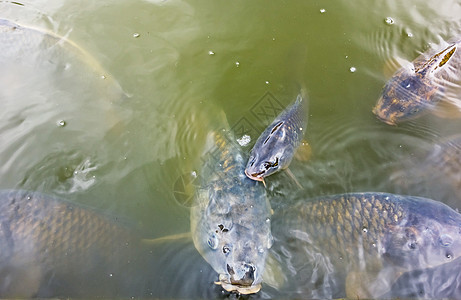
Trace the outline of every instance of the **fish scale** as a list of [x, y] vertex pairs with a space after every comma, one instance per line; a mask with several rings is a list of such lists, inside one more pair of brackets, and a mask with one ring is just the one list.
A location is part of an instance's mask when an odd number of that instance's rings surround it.
[[[60, 280], [72, 280], [76, 283], [102, 282], [108, 278], [108, 274], [115, 272], [128, 271], [134, 264], [139, 253], [145, 249], [140, 245], [141, 239], [135, 232], [126, 229], [108, 216], [70, 203], [37, 193], [31, 193], [24, 191], [1, 191], [0, 196], [0, 218], [1, 222], [0, 241], [8, 241], [0, 244], [0, 269], [15, 268], [7, 272], [12, 276], [19, 274], [27, 269], [38, 270], [37, 276], [32, 273], [32, 279], [41, 282], [39, 286], [46, 286], [56, 278]], [[6, 287], [2, 287], [0, 282], [0, 295], [5, 295]], [[49, 277], [48, 270], [52, 270], [53, 277]]]
[[[345, 285], [348, 297], [378, 297], [387, 292], [391, 285], [403, 272], [432, 267], [450, 262], [461, 255], [461, 215], [443, 203], [420, 197], [371, 192], [324, 196], [307, 200], [301, 200], [291, 207], [276, 212], [273, 218], [274, 252], [284, 259], [280, 262], [291, 270], [295, 268], [299, 273], [293, 279], [294, 287], [307, 285], [306, 279], [323, 273], [324, 278], [337, 278], [334, 283], [341, 281], [356, 283]], [[319, 261], [319, 255], [324, 259]]]

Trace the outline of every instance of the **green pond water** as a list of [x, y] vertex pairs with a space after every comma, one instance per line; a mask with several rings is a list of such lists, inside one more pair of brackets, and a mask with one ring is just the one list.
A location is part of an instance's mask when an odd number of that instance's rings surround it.
[[[304, 188], [305, 198], [346, 192], [375, 191], [425, 196], [447, 203], [453, 208], [461, 208], [461, 201], [456, 190], [449, 192], [444, 184], [446, 174], [434, 174], [430, 180], [408, 184], [401, 172], [404, 164], [460, 131], [461, 119], [446, 119], [429, 114], [397, 126], [390, 126], [379, 121], [371, 112], [384, 84], [392, 72], [385, 71], [399, 58], [411, 61], [420, 54], [461, 33], [461, 2], [456, 0], [406, 1], [342, 0], [320, 1], [66, 1], [0, 1], [0, 18], [66, 38], [53, 52], [43, 55], [38, 48], [20, 50], [16, 60], [0, 59], [0, 188], [33, 190], [53, 195], [128, 219], [150, 239], [189, 231], [189, 203], [179, 180], [200, 173], [202, 152], [208, 132], [230, 126], [238, 138], [247, 135], [252, 139], [242, 150], [248, 153], [259, 135], [280, 111], [295, 100], [301, 86], [305, 87], [309, 96], [309, 118], [306, 137], [313, 151], [309, 162], [293, 161], [290, 169]], [[297, 186], [284, 172], [267, 179], [270, 201], [274, 209], [290, 205], [290, 195]], [[427, 170], [423, 170], [414, 176], [422, 179]], [[27, 41], [17, 41], [19, 50]], [[13, 41], [7, 48], [17, 46]]]

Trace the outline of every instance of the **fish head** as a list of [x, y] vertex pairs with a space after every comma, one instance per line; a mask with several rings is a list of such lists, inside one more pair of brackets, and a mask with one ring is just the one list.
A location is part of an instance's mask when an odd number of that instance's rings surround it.
[[437, 83], [431, 79], [431, 75], [421, 72], [415, 71], [413, 67], [404, 67], [396, 72], [390, 80], [385, 84], [381, 95], [373, 109], [373, 113], [382, 121], [390, 125], [395, 125], [400, 122], [413, 118], [423, 112], [428, 108], [432, 107], [439, 98], [437, 92], [439, 88]]
[[266, 177], [271, 175], [288, 167], [292, 159], [297, 143], [295, 146], [295, 138], [285, 138], [285, 134], [282, 136], [277, 136], [273, 135], [268, 137], [266, 143], [262, 145], [255, 144], [254, 148], [252, 150], [247, 164], [245, 170], [247, 177], [253, 180], [262, 181]]
[[[432, 207], [433, 211], [429, 213], [419, 213], [413, 214], [406, 220], [404, 225], [397, 226], [392, 229], [392, 235], [386, 247], [385, 257], [390, 258], [393, 263], [409, 270], [413, 269], [428, 268], [435, 267], [453, 261], [461, 256], [461, 215], [447, 207]], [[446, 206], [441, 203], [437, 206]], [[431, 207], [427, 207], [424, 209], [431, 209]]]
[[[255, 195], [254, 205], [241, 205], [247, 202], [244, 198], [253, 196], [251, 188], [244, 192], [236, 192], [234, 188], [210, 189], [208, 195], [210, 200], [207, 207], [200, 213], [192, 218], [197, 218], [196, 223], [192, 219], [192, 233], [195, 246], [200, 253], [219, 275], [219, 281], [215, 283], [221, 285], [226, 291], [235, 291], [242, 294], [249, 294], [258, 292], [261, 286], [267, 253], [273, 242], [270, 225], [270, 207], [265, 196], [264, 188], [260, 186], [260, 195]], [[258, 184], [250, 180], [242, 174], [244, 180], [254, 186]]]

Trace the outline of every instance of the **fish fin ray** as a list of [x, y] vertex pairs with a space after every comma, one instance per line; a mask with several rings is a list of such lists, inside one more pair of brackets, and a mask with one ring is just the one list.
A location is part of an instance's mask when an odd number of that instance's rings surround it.
[[143, 239], [140, 241], [144, 244], [149, 245], [154, 245], [160, 243], [168, 242], [178, 240], [192, 239], [192, 235], [191, 232], [185, 232], [183, 233], [170, 235], [158, 238], [150, 239]]
[[302, 186], [296, 178], [289, 168], [288, 168], [286, 169], [285, 169], [287, 173], [300, 189], [302, 190], [303, 188]]

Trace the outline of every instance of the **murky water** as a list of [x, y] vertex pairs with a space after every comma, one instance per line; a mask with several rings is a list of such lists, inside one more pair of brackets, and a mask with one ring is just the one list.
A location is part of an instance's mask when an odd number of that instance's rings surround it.
[[[427, 181], [410, 181], [411, 174], [402, 173], [402, 166], [410, 170], [418, 159], [461, 129], [461, 118], [444, 119], [430, 113], [395, 127], [379, 122], [371, 112], [383, 85], [395, 69], [397, 59], [411, 61], [421, 53], [461, 34], [461, 2], [456, 0], [430, 1], [280, 1], [228, 2], [170, 1], [0, 1], [0, 18], [42, 30], [66, 38], [50, 52], [34, 50], [17, 54], [17, 60], [1, 60], [0, 99], [3, 108], [0, 114], [0, 188], [16, 188], [40, 191], [132, 220], [148, 239], [190, 231], [187, 196], [178, 196], [179, 179], [187, 179], [192, 172], [200, 173], [200, 157], [207, 133], [224, 127], [225, 116], [238, 137], [248, 134], [252, 139], [242, 150], [248, 152], [259, 134], [280, 110], [294, 101], [300, 86], [306, 86], [310, 101], [307, 137], [313, 153], [309, 162], [292, 161], [291, 170], [304, 188], [305, 198], [346, 192], [379, 191], [430, 197], [448, 204], [453, 208], [461, 208], [459, 192], [446, 192], [447, 186], [459, 176], [454, 169], [452, 176], [438, 169], [418, 169], [419, 174], [434, 171]], [[267, 179], [269, 195], [273, 209], [280, 209], [293, 203], [295, 183], [283, 172]], [[210, 298], [220, 295], [219, 289], [194, 285], [190, 292], [207, 290]], [[174, 268], [167, 268], [161, 282], [177, 282]], [[261, 292], [262, 296], [278, 295], [276, 291], [269, 287]], [[203, 280], [199, 273], [186, 268], [192, 278]], [[187, 253], [174, 258], [180, 260], [192, 256]], [[434, 279], [445, 271], [434, 271]], [[210, 270], [205, 263], [200, 270]]]

